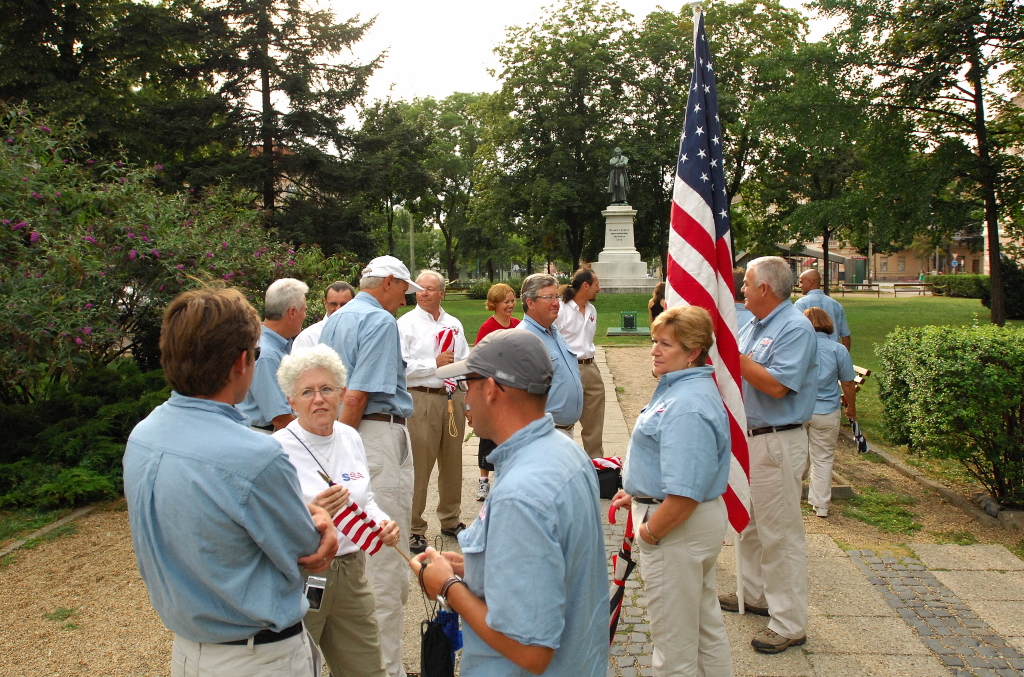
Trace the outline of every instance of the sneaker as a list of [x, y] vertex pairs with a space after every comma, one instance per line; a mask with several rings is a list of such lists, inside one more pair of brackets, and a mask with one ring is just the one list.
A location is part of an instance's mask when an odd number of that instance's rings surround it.
[[490, 486], [489, 480], [485, 478], [480, 478], [479, 483], [476, 501], [485, 501], [488, 495]]
[[[739, 603], [737, 595], [733, 592], [728, 594], [719, 596], [720, 607], [724, 611], [739, 613]], [[751, 613], [767, 617], [771, 616], [767, 607], [761, 607], [755, 606], [749, 603], [745, 603], [744, 608], [745, 612]]]
[[775, 654], [780, 653], [792, 646], [799, 646], [805, 644], [806, 640], [806, 636], [796, 639], [790, 639], [782, 636], [767, 628], [765, 628], [755, 635], [751, 642], [752, 647], [758, 652], [768, 654]]
[[828, 508], [817, 507], [815, 510], [816, 516], [820, 518], [828, 518]]
[[468, 527], [464, 523], [460, 522], [455, 526], [451, 528], [447, 529], [442, 529], [441, 532], [442, 534], [455, 538], [463, 531]]
[[412, 534], [409, 538], [409, 549], [414, 554], [420, 554], [426, 551], [427, 545], [427, 540], [424, 535], [416, 534]]

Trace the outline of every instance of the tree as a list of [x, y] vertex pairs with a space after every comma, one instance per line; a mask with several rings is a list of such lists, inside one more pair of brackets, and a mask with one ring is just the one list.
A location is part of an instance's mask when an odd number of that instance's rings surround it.
[[990, 115], [994, 107], [1006, 109], [1004, 95], [994, 86], [1001, 69], [1019, 64], [1024, 47], [1024, 6], [1009, 0], [819, 0], [816, 4], [826, 15], [845, 18], [848, 24], [838, 34], [848, 52], [883, 79], [880, 105], [905, 111], [920, 132], [935, 145], [966, 142], [971, 152], [971, 162], [962, 166], [960, 180], [973, 184], [984, 205], [984, 218], [989, 246], [989, 264], [991, 279], [991, 322], [1001, 326], [1005, 323], [1004, 295], [999, 233], [1000, 214], [1008, 211], [998, 198], [1011, 181], [1006, 168], [1019, 162], [1007, 154], [1004, 124]]
[[495, 49], [502, 63], [500, 93], [491, 100], [497, 114], [511, 120], [493, 131], [494, 152], [487, 158], [500, 166], [489, 171], [503, 173], [516, 188], [517, 217], [531, 210], [543, 231], [559, 231], [574, 267], [578, 267], [585, 249], [603, 229], [602, 209], [610, 202], [605, 190], [608, 160], [615, 145], [614, 135], [622, 132], [626, 98], [625, 83], [630, 78], [623, 37], [628, 28], [629, 15], [613, 5], [590, 0], [571, 0], [549, 9], [540, 22], [529, 27], [510, 27], [506, 41]]
[[[661, 10], [650, 13], [633, 36], [629, 50], [637, 77], [633, 85], [629, 118], [631, 162], [634, 171], [630, 201], [638, 211], [636, 230], [637, 245], [643, 254], [661, 256], [663, 271], [667, 263], [668, 228], [675, 169], [692, 69], [693, 41], [692, 11], [686, 6], [678, 14]], [[737, 3], [711, 2], [706, 6], [705, 21], [714, 61], [720, 115], [723, 131], [723, 150], [730, 201], [737, 194], [752, 168], [761, 165], [766, 151], [760, 121], [753, 113], [756, 102], [775, 85], [756, 73], [760, 61], [793, 52], [806, 38], [807, 22], [799, 12], [782, 7], [778, 1], [743, 0]], [[734, 238], [743, 231], [734, 219]]]

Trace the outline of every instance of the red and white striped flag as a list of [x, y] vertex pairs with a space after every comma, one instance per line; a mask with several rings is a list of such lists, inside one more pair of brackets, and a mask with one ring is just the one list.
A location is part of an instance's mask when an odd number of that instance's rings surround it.
[[713, 68], [702, 15], [695, 12], [695, 61], [677, 164], [669, 237], [667, 299], [669, 307], [682, 304], [703, 306], [711, 315], [714, 323], [715, 341], [710, 353], [716, 382], [729, 415], [732, 441], [732, 458], [728, 488], [724, 496], [730, 523], [740, 533], [749, 522], [749, 471], [745, 413], [743, 408], [732, 272], [733, 264], [728, 199], [723, 165], [722, 142]]
[[[453, 328], [449, 327], [445, 327], [438, 333], [436, 343], [435, 358], [442, 353], [450, 350], [454, 350], [455, 332]], [[447, 393], [453, 393], [457, 386], [457, 382], [453, 379], [445, 379], [444, 382]]]
[[373, 555], [384, 545], [380, 539], [381, 527], [371, 518], [354, 502], [350, 500], [346, 506], [334, 517], [333, 522], [341, 531], [344, 535], [369, 555]]

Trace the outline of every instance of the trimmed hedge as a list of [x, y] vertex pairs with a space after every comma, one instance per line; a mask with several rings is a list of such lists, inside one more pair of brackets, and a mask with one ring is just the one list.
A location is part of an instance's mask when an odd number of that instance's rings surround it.
[[910, 329], [897, 328], [876, 351], [882, 360], [882, 367], [877, 376], [887, 432], [892, 442], [909, 446], [913, 451], [938, 458], [951, 458], [958, 461], [1004, 505], [1024, 506], [1024, 330], [985, 325], [972, 327], [933, 326]]
[[934, 291], [936, 295], [945, 295], [953, 297], [982, 299], [989, 291], [989, 275], [957, 274], [955, 275], [942, 275], [926, 276], [924, 282], [935, 285]]

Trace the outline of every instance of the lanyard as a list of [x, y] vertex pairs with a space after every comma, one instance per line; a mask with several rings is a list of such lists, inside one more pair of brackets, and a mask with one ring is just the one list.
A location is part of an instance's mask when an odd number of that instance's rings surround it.
[[314, 460], [323, 472], [323, 476], [328, 479], [328, 483], [333, 486], [335, 483], [329, 479], [329, 474], [312, 451], [300, 437], [292, 430], [289, 427], [288, 430], [302, 445]]

